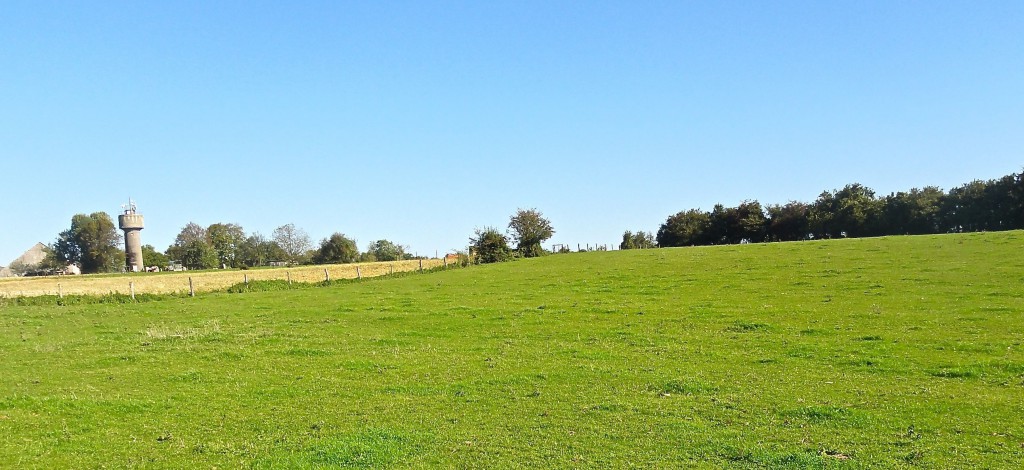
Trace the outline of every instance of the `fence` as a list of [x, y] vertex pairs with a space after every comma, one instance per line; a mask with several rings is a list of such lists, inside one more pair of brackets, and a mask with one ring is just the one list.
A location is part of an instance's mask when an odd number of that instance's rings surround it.
[[206, 292], [226, 289], [235, 284], [266, 280], [286, 280], [290, 282], [318, 282], [328, 280], [374, 277], [401, 272], [424, 270], [450, 265], [445, 259], [427, 259], [421, 260], [333, 265], [298, 266], [287, 268], [265, 268], [245, 270], [145, 273], [133, 273], [121, 275], [53, 276], [44, 277], [0, 279], [0, 295], [5, 297], [53, 295], [100, 295], [113, 293], [129, 295], [142, 294], [164, 294], [188, 292]]

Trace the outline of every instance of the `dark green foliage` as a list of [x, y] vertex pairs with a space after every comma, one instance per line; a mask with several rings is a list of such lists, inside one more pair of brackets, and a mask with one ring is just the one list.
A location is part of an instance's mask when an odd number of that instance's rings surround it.
[[508, 225], [513, 238], [517, 244], [516, 250], [524, 257], [535, 257], [543, 255], [544, 251], [541, 245], [544, 241], [552, 237], [555, 232], [549, 220], [543, 217], [542, 213], [534, 209], [518, 209], [516, 213], [512, 216]]
[[653, 234], [641, 231], [634, 233], [630, 231], [626, 231], [623, 235], [622, 241], [619, 246], [619, 249], [647, 249], [656, 247], [657, 245]]
[[351, 239], [340, 233], [336, 232], [329, 237], [322, 240], [319, 248], [312, 257], [312, 261], [317, 264], [335, 264], [356, 262], [359, 258], [360, 254], [355, 240]]
[[143, 260], [147, 266], [156, 266], [163, 268], [169, 265], [170, 259], [163, 253], [157, 251], [153, 245], [142, 245]]
[[673, 214], [662, 224], [657, 236], [659, 247], [677, 246], [731, 244], [743, 242], [786, 241], [891, 235], [1024, 229], [1024, 172], [988, 181], [977, 180], [952, 189], [947, 193], [933, 186], [877, 197], [872, 189], [855, 182], [835, 191], [823, 191], [812, 204], [792, 201], [783, 206], [769, 205], [765, 211], [757, 201], [746, 201], [734, 208], [717, 204], [709, 213], [694, 209]]
[[206, 240], [213, 249], [216, 254], [219, 263], [228, 267], [238, 267], [242, 265], [241, 250], [246, 238], [244, 231], [240, 225], [231, 223], [227, 224], [221, 223], [216, 223], [209, 226], [206, 230]]
[[794, 241], [806, 239], [809, 233], [809, 220], [810, 208], [807, 204], [795, 201], [791, 201], [785, 205], [773, 205], [768, 207], [768, 235], [769, 241]]
[[261, 234], [257, 232], [251, 235], [244, 240], [239, 248], [239, 257], [241, 265], [251, 267], [265, 266], [272, 261], [283, 261], [287, 259], [287, 255], [281, 247], [276, 242], [267, 239]]
[[390, 241], [382, 239], [372, 242], [368, 248], [367, 253], [372, 254], [375, 261], [396, 261], [405, 259], [406, 253], [405, 247]]
[[191, 270], [211, 269], [218, 267], [218, 259], [217, 254], [211, 245], [204, 240], [200, 239], [196, 239], [186, 242], [178, 251], [182, 265]]
[[124, 252], [119, 248], [121, 237], [113, 220], [104, 212], [96, 212], [89, 215], [78, 214], [72, 217], [71, 228], [60, 233], [57, 239], [50, 248], [52, 255], [51, 264], [64, 266], [73, 263], [79, 265], [83, 273], [118, 272], [124, 267]]
[[497, 229], [493, 227], [484, 227], [486, 228], [476, 230], [474, 236], [470, 238], [471, 251], [471, 255], [477, 263], [490, 263], [507, 261], [512, 258], [512, 254], [508, 244], [508, 240], [506, 236]]
[[687, 246], [709, 244], [709, 232], [711, 221], [710, 214], [694, 209], [678, 213], [669, 217], [665, 223], [661, 225], [657, 234], [657, 244], [662, 247]]

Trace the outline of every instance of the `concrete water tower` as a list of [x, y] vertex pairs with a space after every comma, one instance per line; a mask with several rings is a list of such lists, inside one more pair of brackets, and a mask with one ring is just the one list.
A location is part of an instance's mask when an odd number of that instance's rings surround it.
[[126, 259], [126, 270], [135, 272], [144, 271], [145, 267], [143, 258], [140, 232], [144, 227], [144, 219], [142, 215], [136, 213], [136, 206], [134, 202], [129, 199], [129, 203], [122, 206], [124, 213], [118, 216], [119, 228], [124, 231], [124, 235]]

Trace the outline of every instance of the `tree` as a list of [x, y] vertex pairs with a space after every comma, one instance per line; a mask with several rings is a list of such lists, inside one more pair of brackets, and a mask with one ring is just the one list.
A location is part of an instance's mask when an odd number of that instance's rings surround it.
[[157, 251], [153, 245], [146, 244], [142, 246], [143, 259], [146, 261], [149, 266], [157, 266], [162, 268], [168, 266], [170, 259], [163, 253]]
[[349, 263], [357, 261], [359, 257], [359, 252], [355, 240], [351, 239], [340, 233], [336, 232], [329, 237], [322, 240], [319, 249], [313, 254], [312, 259], [315, 264], [328, 264]]
[[89, 215], [79, 214], [73, 216], [70, 228], [60, 233], [57, 239], [50, 248], [53, 253], [53, 257], [63, 265], [76, 263], [80, 266], [83, 273], [114, 272], [121, 270], [124, 265], [124, 252], [119, 248], [121, 237], [110, 216], [104, 212], [96, 212]]
[[373, 255], [374, 260], [379, 261], [396, 261], [404, 259], [406, 255], [406, 249], [401, 245], [382, 239], [371, 243], [366, 252]]
[[940, 217], [942, 208], [944, 203], [945, 193], [938, 188], [931, 186], [922, 189], [914, 188], [907, 192], [898, 192], [883, 199], [883, 226], [880, 231], [887, 234], [926, 234], [937, 233], [942, 225]]
[[187, 241], [184, 246], [180, 247], [181, 261], [183, 266], [191, 270], [204, 269], [211, 269], [218, 266], [218, 260], [217, 255], [213, 248], [205, 240], [197, 239]]
[[751, 242], [763, 242], [766, 236], [768, 220], [761, 205], [756, 199], [752, 201], [743, 201], [736, 209], [738, 234], [738, 238], [737, 242], [745, 240]]
[[167, 256], [173, 260], [183, 261], [185, 256], [184, 251], [186, 246], [194, 242], [199, 242], [208, 243], [206, 229], [199, 225], [193, 222], [189, 222], [184, 226], [176, 237], [174, 242], [166, 251]]
[[700, 245], [710, 243], [710, 234], [711, 218], [710, 214], [694, 209], [683, 212], [680, 212], [669, 217], [660, 227], [657, 233], [656, 239], [659, 246], [666, 247]]
[[623, 239], [619, 246], [619, 250], [630, 249], [645, 249], [654, 248], [656, 244], [653, 234], [641, 231], [634, 233], [628, 230], [623, 233]]
[[263, 235], [258, 232], [254, 232], [241, 243], [238, 250], [239, 263], [244, 266], [253, 267], [266, 265], [271, 261], [280, 261], [285, 260], [287, 256], [277, 243], [269, 240]]
[[550, 222], [536, 209], [518, 209], [516, 214], [512, 216], [508, 225], [517, 244], [517, 250], [525, 257], [535, 257], [543, 254], [542, 242], [552, 237], [555, 232]]
[[881, 234], [880, 229], [883, 202], [875, 198], [874, 191], [858, 183], [853, 183], [834, 193], [835, 201], [833, 216], [841, 235], [852, 237], [861, 237]]
[[476, 229], [473, 237], [470, 238], [471, 251], [471, 255], [476, 257], [477, 262], [482, 263], [490, 263], [508, 261], [511, 257], [511, 251], [508, 245], [508, 238], [496, 228], [492, 227], [486, 227], [482, 229]]
[[311, 247], [311, 241], [307, 233], [293, 224], [286, 224], [274, 230], [272, 238], [282, 250], [286, 261], [290, 264], [297, 264], [303, 261], [306, 253]]
[[217, 255], [218, 263], [232, 267], [237, 267], [242, 264], [239, 258], [239, 254], [240, 248], [246, 239], [244, 231], [240, 225], [231, 223], [227, 224], [220, 223], [216, 223], [209, 226], [205, 232], [205, 239], [211, 246]]
[[773, 241], [793, 241], [806, 239], [809, 232], [809, 218], [810, 206], [801, 202], [791, 201], [785, 205], [773, 205], [768, 207], [769, 218], [767, 239]]

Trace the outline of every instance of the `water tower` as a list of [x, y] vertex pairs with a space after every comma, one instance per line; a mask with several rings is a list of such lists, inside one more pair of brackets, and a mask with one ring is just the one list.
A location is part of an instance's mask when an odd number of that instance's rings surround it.
[[145, 267], [143, 258], [140, 232], [144, 227], [144, 219], [142, 215], [136, 213], [136, 206], [134, 202], [129, 199], [129, 203], [122, 206], [124, 213], [118, 216], [119, 228], [124, 231], [124, 235], [126, 259], [126, 269], [129, 271], [144, 271]]

